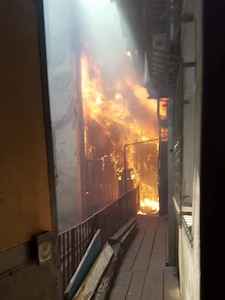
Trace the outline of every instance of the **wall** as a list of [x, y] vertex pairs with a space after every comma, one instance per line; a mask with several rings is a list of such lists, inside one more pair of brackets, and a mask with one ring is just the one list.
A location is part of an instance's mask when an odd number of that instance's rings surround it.
[[78, 121], [79, 120], [78, 91], [76, 91], [78, 78], [74, 78], [74, 74], [79, 71], [79, 64], [75, 65], [76, 52], [80, 50], [75, 48], [74, 40], [78, 38], [74, 29], [72, 19], [74, 9], [71, 1], [49, 0], [44, 0], [45, 10], [45, 24], [47, 40], [48, 74], [50, 97], [51, 117], [53, 134], [56, 176], [56, 184], [57, 199], [59, 230], [60, 231], [78, 224], [82, 219], [81, 181], [80, 164], [80, 157], [81, 157], [79, 140], [83, 131]]
[[[51, 140], [47, 92], [47, 85], [43, 80], [46, 73], [44, 56], [43, 21], [41, 2], [37, 3], [30, 0], [2, 0], [0, 4], [0, 20], [1, 49], [0, 62], [1, 68], [0, 77], [1, 82], [0, 97], [1, 101], [0, 118], [0, 169], [1, 175], [0, 188], [0, 300], [21, 299], [57, 299], [59, 294], [58, 248], [56, 226], [56, 209], [54, 193], [54, 185]], [[40, 267], [41, 258], [38, 246], [40, 239], [49, 245], [49, 255]], [[45, 236], [41, 235], [46, 232]]]
[[184, 4], [183, 14], [187, 16], [193, 16], [193, 20], [189, 20], [189, 22], [183, 23], [181, 44], [184, 62], [188, 63], [184, 70], [184, 95], [183, 99], [184, 103], [184, 128], [183, 132], [184, 136], [183, 176], [182, 187], [182, 196], [190, 195], [190, 199], [183, 200], [183, 205], [189, 207], [192, 214], [192, 223], [191, 234], [193, 239], [192, 246], [189, 240], [183, 226], [179, 230], [178, 244], [179, 260], [180, 288], [182, 300], [194, 299], [196, 300], [200, 299], [200, 288], [201, 284], [200, 279], [201, 275], [200, 266], [200, 180], [200, 162], [201, 140], [201, 114], [202, 92], [202, 4], [202, 0], [197, 1], [186, 1]]

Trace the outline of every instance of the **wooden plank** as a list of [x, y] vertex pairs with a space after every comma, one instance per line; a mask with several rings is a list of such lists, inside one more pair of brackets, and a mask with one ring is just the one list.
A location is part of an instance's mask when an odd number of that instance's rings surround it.
[[146, 229], [151, 221], [151, 220], [152, 219], [147, 216], [138, 215], [137, 218], [137, 223], [138, 233], [133, 241], [130, 246], [122, 262], [120, 269], [120, 271], [130, 271], [132, 268], [139, 251], [144, 239], [146, 231]]
[[80, 299], [90, 300], [94, 294], [95, 291], [98, 286], [107, 266], [111, 260], [113, 256], [113, 250], [111, 246], [107, 243], [104, 247], [103, 249], [94, 263], [91, 269], [82, 283], [79, 289], [75, 295], [73, 299], [74, 300], [82, 300]]
[[180, 294], [179, 283], [177, 273], [177, 271], [175, 267], [167, 267], [164, 272], [164, 300], [180, 300]]
[[128, 290], [132, 276], [132, 272], [120, 272], [117, 276], [117, 277], [113, 286], [110, 294], [108, 300], [125, 300]]
[[148, 227], [145, 234], [144, 239], [142, 243], [138, 253], [133, 266], [133, 270], [138, 271], [142, 271], [147, 270], [152, 252], [153, 245], [156, 231], [158, 220], [158, 216], [157, 218], [156, 216], [151, 218], [151, 222], [149, 222]]
[[137, 232], [137, 224], [135, 221], [134, 223], [129, 229], [123, 236], [120, 240], [120, 243], [112, 244], [113, 249], [114, 251], [114, 255], [109, 267], [104, 275], [104, 276], [94, 296], [94, 299], [98, 299], [100, 300], [107, 299], [108, 294], [111, 287], [112, 286], [116, 276], [116, 270], [118, 270], [123, 259], [125, 254], [127, 253], [127, 249], [128, 249]]
[[147, 226], [148, 228], [149, 222], [151, 222], [152, 216], [144, 215], [139, 215], [137, 217], [137, 221], [138, 227], [139, 229], [143, 229], [146, 230]]
[[167, 222], [167, 218], [163, 217], [159, 219], [153, 248], [152, 253], [151, 259], [149, 265], [149, 269], [156, 270], [161, 270], [165, 268], [166, 266], [166, 232], [167, 228], [166, 226]]
[[145, 273], [147, 272], [140, 271], [136, 271], [138, 272], [134, 272], [132, 277], [131, 281], [127, 294], [126, 299], [133, 300], [141, 299], [141, 296], [144, 283], [145, 277]]
[[163, 282], [164, 270], [166, 266], [166, 231], [167, 217], [163, 217], [158, 219], [158, 224], [151, 257], [143, 289], [142, 299], [145, 300], [147, 299], [152, 300], [163, 300]]
[[[113, 289], [111, 291], [109, 300], [125, 300], [129, 299], [142, 300], [172, 300], [170, 299], [164, 299], [164, 287], [167, 288], [164, 284], [164, 270], [166, 269], [167, 237], [167, 216], [163, 217], [153, 216], [137, 216], [137, 221], [138, 233], [126, 254], [119, 270], [120, 271], [114, 283]], [[180, 300], [178, 297], [178, 299], [174, 298], [174, 300]], [[166, 283], [169, 287], [169, 283]]]
[[141, 233], [139, 229], [138, 233], [133, 241], [130, 246], [124, 258], [120, 267], [120, 271], [122, 272], [131, 271], [132, 268], [136, 257], [139, 250], [141, 244], [142, 244], [145, 234], [144, 230], [141, 231]]
[[120, 245], [121, 245], [122, 252], [127, 252], [127, 250], [134, 238], [137, 232], [137, 226], [136, 221], [123, 236], [120, 241]]
[[163, 300], [163, 270], [157, 271], [149, 270], [147, 271], [143, 289], [143, 290], [140, 300]]
[[74, 296], [78, 290], [84, 278], [85, 278], [92, 266], [99, 254], [101, 249], [101, 239], [100, 230], [101, 229], [97, 230], [82, 259], [77, 269], [71, 279], [64, 293], [64, 299], [67, 300], [71, 300]]
[[124, 225], [110, 238], [109, 243], [115, 244], [115, 243], [119, 242], [119, 241], [123, 236], [129, 229], [129, 228], [133, 226], [136, 221], [136, 219], [137, 218], [133, 217], [124, 224], [126, 225]]
[[116, 274], [116, 270], [119, 268], [120, 262], [120, 258], [119, 260], [120, 255], [120, 251], [121, 251], [119, 243], [113, 246], [114, 255], [103, 277], [99, 286], [98, 287], [92, 300], [103, 300], [107, 299], [107, 297], [112, 286], [114, 281], [115, 281], [117, 273]]

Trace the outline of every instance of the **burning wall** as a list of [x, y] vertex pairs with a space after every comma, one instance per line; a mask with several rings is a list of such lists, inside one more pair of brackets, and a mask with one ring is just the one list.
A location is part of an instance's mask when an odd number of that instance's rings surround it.
[[[129, 48], [128, 37], [122, 34], [121, 25], [121, 20], [115, 4], [110, 1], [104, 0], [95, 1], [95, 5], [93, 8], [93, 1], [83, 0], [80, 7], [82, 19], [81, 24], [82, 50], [81, 64], [82, 74], [82, 90], [85, 132], [85, 155], [88, 160], [102, 160], [106, 157], [110, 159], [113, 163], [115, 171], [119, 179], [119, 175], [123, 174], [124, 169], [128, 169], [132, 170], [132, 186], [140, 185], [141, 201], [156, 201], [158, 204], [158, 141], [144, 143], [147, 141], [158, 138], [159, 134], [157, 110], [157, 100], [149, 99], [149, 94], [143, 86], [144, 82], [143, 78], [134, 66], [136, 66], [135, 51], [129, 52]], [[133, 38], [129, 35], [129, 41]], [[141, 203], [145, 206], [144, 202]]]
[[[131, 60], [124, 54], [123, 69], [122, 67], [117, 78], [113, 78], [111, 86], [105, 86], [102, 69], [96, 58], [88, 56], [83, 51], [82, 60], [82, 83], [84, 114], [85, 130], [85, 143], [86, 155], [88, 159], [102, 159], [107, 156], [113, 161], [115, 169], [118, 175], [123, 171], [125, 162], [127, 168], [132, 169], [134, 174], [134, 185], [139, 185], [141, 190], [141, 200], [147, 203], [145, 199], [158, 202], [158, 174], [157, 170], [158, 166], [158, 141], [153, 141], [146, 144], [145, 142], [154, 139], [158, 138], [157, 100], [148, 100], [148, 94], [145, 88], [140, 85], [132, 66]], [[126, 162], [123, 160], [126, 155]], [[150, 210], [155, 211], [155, 208]]]

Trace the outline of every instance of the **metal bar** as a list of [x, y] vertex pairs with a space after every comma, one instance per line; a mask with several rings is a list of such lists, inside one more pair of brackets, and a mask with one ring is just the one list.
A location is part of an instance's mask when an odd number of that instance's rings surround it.
[[72, 274], [74, 273], [75, 269], [75, 229], [74, 227], [71, 231], [71, 270]]
[[70, 237], [71, 231], [67, 233], [67, 239], [66, 243], [67, 247], [67, 278], [69, 282], [70, 279], [70, 265], [71, 267], [70, 260], [70, 250], [71, 252], [70, 245]]
[[108, 239], [115, 233], [116, 229], [120, 223], [129, 217], [134, 216], [137, 212], [137, 207], [139, 195], [139, 186], [128, 192], [123, 194], [118, 200], [111, 203], [94, 215], [71, 229], [66, 231], [58, 236], [59, 240], [59, 248], [61, 260], [61, 268], [62, 288], [64, 292], [68, 284], [71, 277], [76, 270], [83, 256], [97, 229], [101, 229], [102, 247]]
[[65, 233], [63, 236], [63, 250], [62, 254], [63, 264], [63, 290], [65, 289], [66, 285], [66, 273], [65, 271], [66, 267], [65, 252]]

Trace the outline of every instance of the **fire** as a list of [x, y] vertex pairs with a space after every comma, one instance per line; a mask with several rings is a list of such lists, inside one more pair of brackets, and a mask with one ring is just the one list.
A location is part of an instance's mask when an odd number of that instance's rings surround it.
[[147, 198], [144, 198], [146, 199], [140, 201], [140, 211], [139, 209], [138, 214], [143, 214], [141, 215], [150, 214], [154, 214], [158, 213], [159, 209], [159, 202], [154, 200], [151, 200]]
[[[82, 89], [85, 131], [85, 154], [88, 159], [101, 159], [106, 156], [111, 157], [118, 175], [118, 181], [122, 180], [121, 173], [124, 169], [125, 162], [127, 170], [132, 170], [130, 177], [135, 186], [140, 186], [140, 212], [147, 213], [158, 213], [158, 203], [158, 141], [148, 143], [147, 141], [158, 138], [157, 100], [149, 101], [147, 92], [145, 88], [141, 86], [136, 78], [129, 59], [125, 60], [128, 54], [124, 55], [125, 66], [113, 77], [103, 76], [101, 67], [97, 61], [88, 56], [83, 53], [82, 58]], [[126, 154], [126, 162], [123, 160]]]

